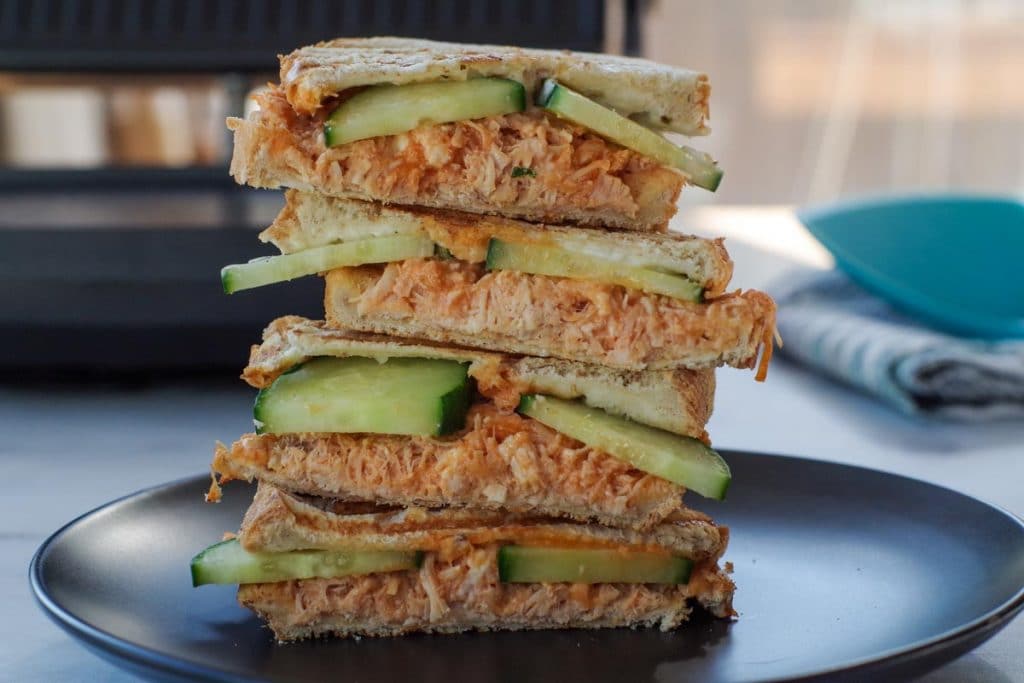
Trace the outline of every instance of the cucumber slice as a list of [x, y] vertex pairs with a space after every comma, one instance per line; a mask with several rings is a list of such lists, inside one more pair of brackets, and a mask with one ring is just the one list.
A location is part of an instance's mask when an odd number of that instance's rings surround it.
[[688, 411], [665, 408], [678, 404], [680, 399], [678, 389], [670, 383], [658, 383], [639, 391], [621, 386], [600, 375], [595, 375], [584, 365], [575, 366], [564, 374], [550, 373], [550, 367], [541, 359], [531, 359], [520, 364], [525, 371], [524, 378], [530, 383], [531, 391], [569, 400], [581, 398], [586, 405], [651, 426], [677, 434], [686, 435], [701, 432], [703, 425], [696, 425]]
[[282, 375], [258, 394], [254, 408], [254, 419], [258, 433], [370, 433], [412, 435], [443, 435], [463, 428], [470, 398], [468, 364], [447, 360], [412, 358], [393, 358], [381, 360], [361, 357], [325, 357], [311, 360]]
[[637, 583], [684, 584], [688, 582], [693, 562], [684, 558], [664, 554], [647, 552], [631, 552], [614, 549], [592, 549], [520, 546], [512, 545], [501, 547], [498, 552], [499, 580], [508, 583]]
[[538, 105], [554, 113], [592, 130], [602, 136], [665, 164], [679, 169], [686, 173], [692, 184], [713, 191], [717, 189], [723, 175], [721, 170], [709, 155], [686, 146], [677, 146], [659, 134], [550, 79], [543, 83], [538, 100]]
[[332, 147], [367, 138], [399, 134], [427, 124], [434, 124], [499, 115], [524, 110], [526, 103], [525, 89], [521, 83], [503, 78], [479, 78], [463, 81], [442, 81], [395, 86], [391, 85], [372, 86], [354, 95], [336, 108], [325, 123], [325, 145]]
[[434, 243], [424, 235], [391, 235], [380, 237], [370, 238], [313, 248], [294, 253], [255, 259], [244, 264], [226, 265], [221, 271], [222, 285], [225, 293], [231, 294], [238, 291], [289, 280], [302, 276], [323, 272], [336, 268], [374, 263], [381, 263], [430, 256], [434, 253]]
[[702, 301], [703, 287], [682, 275], [607, 260], [579, 252], [574, 252], [556, 244], [516, 243], [492, 238], [488, 245], [486, 267], [490, 270], [512, 270], [543, 275], [608, 282], [630, 288], [695, 302]]
[[294, 579], [327, 578], [414, 569], [420, 565], [422, 553], [414, 551], [357, 551], [309, 550], [278, 553], [255, 553], [244, 550], [236, 538], [209, 546], [190, 561], [193, 586], [208, 584], [239, 584], [276, 582]]
[[524, 395], [520, 400], [519, 412], [590, 446], [604, 451], [644, 471], [685, 487], [707, 497], [719, 500], [723, 500], [732, 477], [728, 466], [718, 454], [699, 440], [670, 433], [615, 416], [577, 402], [540, 395]]

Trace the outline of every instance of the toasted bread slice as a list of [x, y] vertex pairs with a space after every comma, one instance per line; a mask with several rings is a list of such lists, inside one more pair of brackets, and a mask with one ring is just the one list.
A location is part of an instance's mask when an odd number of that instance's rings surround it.
[[[500, 510], [519, 515], [566, 517], [582, 521], [595, 520], [612, 527], [649, 528], [681, 508], [685, 489], [559, 433], [534, 420], [502, 411], [490, 403], [471, 406], [464, 430], [447, 437], [400, 436], [368, 434], [247, 434], [230, 447], [217, 444], [211, 468], [221, 483], [232, 480], [259, 480], [289, 491], [328, 498], [368, 501], [392, 505]], [[210, 500], [219, 498], [218, 482], [213, 483]]]
[[[256, 97], [261, 108], [244, 119], [228, 118], [228, 127], [235, 132], [230, 174], [240, 183], [265, 188], [286, 187], [340, 197], [508, 216], [538, 222], [579, 224], [639, 231], [664, 231], [676, 210], [676, 202], [686, 176], [640, 154], [610, 142], [582, 128], [535, 110], [475, 120], [423, 126], [399, 135], [370, 138], [327, 149], [322, 134], [323, 117], [296, 114], [279, 89], [272, 89]], [[516, 168], [529, 168], [532, 175], [517, 175]]]
[[314, 193], [289, 190], [286, 194], [286, 204], [271, 226], [259, 235], [262, 241], [272, 243], [286, 254], [335, 243], [394, 234], [425, 234], [434, 242], [448, 250], [454, 258], [471, 263], [482, 263], [486, 260], [489, 241], [495, 239], [522, 244], [552, 245], [571, 251], [612, 260], [623, 265], [648, 268], [682, 275], [703, 287], [705, 297], [713, 297], [723, 293], [731, 278], [733, 266], [721, 239], [708, 239], [676, 233], [629, 233], [587, 228], [542, 225], [498, 217], [419, 208], [387, 206], [362, 201], [337, 199]]
[[379, 358], [406, 357], [448, 359], [469, 363], [469, 375], [474, 378], [478, 391], [501, 408], [513, 411], [523, 393], [541, 393], [568, 399], [582, 398], [590, 405], [658, 428], [707, 441], [705, 426], [711, 415], [715, 386], [714, 370], [677, 369], [636, 371], [618, 371], [599, 366], [557, 359], [515, 356], [332, 328], [322, 322], [291, 316], [273, 321], [264, 332], [263, 343], [252, 347], [249, 363], [241, 376], [253, 387], [264, 388], [289, 369], [311, 358], [323, 356], [358, 356]]
[[503, 77], [522, 82], [532, 93], [541, 79], [551, 77], [617, 111], [648, 126], [689, 135], [706, 135], [710, 86], [706, 75], [641, 59], [599, 54], [486, 45], [460, 44], [392, 37], [336, 39], [299, 49], [281, 58], [280, 80], [290, 103], [298, 111], [308, 114], [315, 112], [326, 100], [349, 88], [385, 83], [398, 85], [437, 80], [464, 80], [471, 77]]
[[549, 518], [512, 515], [504, 512], [445, 508], [441, 509], [369, 507], [363, 504], [296, 495], [263, 482], [245, 516], [238, 537], [243, 547], [251, 552], [283, 552], [308, 549], [393, 550], [442, 551], [458, 540], [465, 540], [475, 545], [484, 545], [497, 542], [568, 547], [613, 548], [635, 551], [669, 553], [695, 561], [720, 558], [728, 543], [728, 528], [716, 526], [707, 516], [684, 507], [657, 525], [643, 532]]
[[504, 583], [499, 580], [496, 544], [476, 545], [463, 541], [444, 552], [426, 552], [421, 569], [330, 579], [317, 579], [241, 585], [238, 592], [239, 603], [257, 612], [268, 624], [280, 642], [325, 636], [394, 636], [416, 632], [443, 633], [478, 631], [626, 627], [651, 626], [667, 632], [686, 622], [695, 604], [722, 618], [734, 616], [732, 601], [735, 585], [711, 560], [695, 566], [687, 584], [640, 584]]
[[477, 265], [434, 259], [417, 259], [387, 264], [334, 270], [326, 274], [325, 307], [327, 321], [332, 326], [543, 357], [550, 356], [622, 369], [707, 368], [725, 364], [742, 368], [754, 368], [760, 352], [762, 363], [758, 377], [763, 379], [775, 331], [775, 303], [766, 294], [750, 290], [722, 295], [704, 303], [693, 303], [624, 289], [616, 285], [503, 271], [487, 272]]
[[[731, 617], [734, 584], [716, 565], [728, 543], [728, 529], [715, 526], [707, 516], [683, 507], [647, 531], [624, 530], [507, 513], [450, 509], [385, 509], [340, 501], [296, 496], [262, 482], [240, 529], [239, 540], [246, 549], [257, 552], [285, 552], [302, 549], [418, 549], [425, 555], [420, 569], [335, 579], [318, 579], [242, 585], [238, 601], [262, 615], [281, 641], [318, 636], [391, 636], [414, 632], [450, 633], [471, 630], [509, 630], [555, 628], [589, 628], [652, 625], [668, 631], [685, 621], [695, 603], [719, 617]], [[509, 584], [499, 581], [497, 549], [507, 543], [670, 553], [695, 562], [689, 581], [684, 585], [622, 584]]]

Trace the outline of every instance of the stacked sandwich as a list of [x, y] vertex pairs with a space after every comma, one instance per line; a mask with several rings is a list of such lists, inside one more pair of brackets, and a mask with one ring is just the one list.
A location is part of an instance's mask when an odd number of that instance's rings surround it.
[[325, 321], [288, 317], [271, 322], [242, 376], [259, 391], [254, 410], [256, 432], [215, 450], [211, 500], [226, 480], [257, 480], [259, 487], [237, 535], [198, 554], [192, 565], [194, 583], [239, 583], [239, 600], [265, 618], [280, 641], [322, 635], [392, 635], [415, 632], [654, 625], [673, 629], [698, 605], [720, 617], [731, 616], [734, 585], [719, 565], [728, 531], [682, 503], [685, 490], [721, 500], [731, 475], [706, 435], [718, 365], [766, 370], [774, 330], [774, 303], [762, 292], [726, 292], [732, 266], [721, 242], [664, 232], [683, 184], [715, 189], [721, 174], [709, 156], [668, 141], [659, 131], [706, 134], [707, 77], [639, 60], [595, 55], [377, 38], [326, 42], [282, 57], [281, 83], [258, 95], [259, 109], [245, 119], [229, 119], [236, 141], [231, 171], [240, 184], [287, 189], [285, 208], [262, 236], [283, 254], [223, 269], [227, 292], [319, 273], [325, 277]]

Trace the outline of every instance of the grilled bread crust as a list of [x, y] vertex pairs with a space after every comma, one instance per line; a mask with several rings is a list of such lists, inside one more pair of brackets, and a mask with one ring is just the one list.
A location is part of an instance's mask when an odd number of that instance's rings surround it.
[[710, 86], [706, 75], [641, 59], [599, 54], [486, 45], [458, 44], [392, 37], [336, 39], [299, 49], [281, 58], [280, 81], [292, 106], [300, 112], [314, 113], [324, 101], [349, 88], [385, 83], [396, 85], [437, 80], [464, 80], [471, 77], [505, 77], [522, 82], [532, 94], [541, 79], [551, 77], [648, 126], [689, 135], [706, 135]]
[[289, 369], [311, 358], [324, 356], [407, 357], [446, 359], [470, 363], [469, 372], [481, 394], [505, 410], [515, 410], [523, 393], [542, 393], [567, 399], [584, 398], [588, 404], [661, 429], [707, 441], [705, 427], [712, 413], [715, 387], [714, 371], [710, 369], [693, 370], [677, 369], [635, 371], [612, 370], [601, 366], [557, 359], [515, 356], [328, 327], [324, 322], [289, 316], [272, 321], [263, 334], [263, 344], [252, 346], [249, 363], [241, 376], [253, 387], [264, 388]]
[[694, 567], [687, 585], [636, 584], [503, 583], [499, 580], [496, 558], [497, 544], [478, 546], [462, 541], [441, 552], [426, 552], [420, 569], [332, 579], [318, 579], [242, 585], [237, 595], [240, 603], [261, 615], [281, 642], [323, 636], [394, 636], [416, 632], [445, 633], [476, 631], [627, 627], [650, 626], [665, 631], [675, 629], [687, 620], [695, 604], [722, 618], [734, 616], [732, 601], [735, 585], [712, 561]]
[[338, 199], [315, 193], [290, 190], [286, 192], [286, 204], [270, 227], [260, 234], [261, 241], [274, 243], [284, 254], [354, 239], [400, 233], [424, 233], [459, 260], [475, 263], [485, 262], [490, 239], [542, 245], [558, 244], [571, 250], [682, 275], [702, 286], [706, 298], [722, 294], [732, 276], [733, 265], [721, 239], [709, 239], [677, 233], [614, 232], [602, 229], [541, 225], [505, 218], [423, 208], [387, 206], [363, 201]]
[[646, 552], [664, 552], [694, 560], [717, 560], [726, 549], [729, 530], [717, 526], [705, 515], [687, 508], [680, 509], [658, 524], [643, 532], [542, 517], [514, 515], [499, 511], [458, 509], [393, 508], [297, 495], [263, 482], [258, 488], [256, 495], [243, 520], [238, 537], [244, 548], [253, 552], [284, 552], [307, 549], [396, 550], [440, 551], [461, 538], [477, 546], [497, 542], [518, 544], [623, 549]]
[[[322, 119], [295, 114], [277, 89], [258, 96], [262, 107], [245, 119], [229, 118], [226, 125], [235, 133], [230, 173], [238, 183], [263, 188], [291, 188], [339, 197], [501, 215], [538, 222], [569, 223], [643, 231], [666, 231], [686, 176], [642, 155], [605, 140], [579, 127], [536, 111], [423, 127], [405, 133], [354, 142], [326, 149], [321, 131]], [[543, 169], [533, 177], [512, 176], [521, 157]], [[536, 144], [523, 145], [520, 130], [536, 139]]]
[[504, 271], [490, 272], [464, 263], [418, 259], [376, 266], [337, 269], [326, 274], [325, 309], [327, 322], [332, 326], [541, 357], [549, 356], [629, 370], [676, 368], [709, 368], [725, 364], [740, 368], [754, 368], [761, 352], [769, 356], [775, 328], [775, 304], [768, 295], [751, 290], [726, 294], [703, 303], [686, 302], [659, 295], [634, 292], [615, 285]]
[[[490, 404], [478, 404], [470, 408], [465, 429], [451, 436], [437, 437], [352, 434], [247, 434], [228, 448], [218, 443], [211, 467], [222, 483], [232, 480], [259, 480], [289, 491], [328, 498], [369, 501], [391, 505], [431, 507], [462, 507], [486, 510], [503, 510], [511, 514], [562, 517], [583, 521], [593, 520], [612, 527], [648, 529], [681, 508], [684, 488], [636, 469], [622, 461], [561, 434], [536, 421], [503, 411]], [[210, 499], [219, 498], [216, 481]]]

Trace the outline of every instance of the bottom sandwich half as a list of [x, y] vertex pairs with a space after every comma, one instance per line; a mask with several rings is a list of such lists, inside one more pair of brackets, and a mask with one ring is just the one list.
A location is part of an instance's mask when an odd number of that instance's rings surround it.
[[653, 626], [665, 631], [680, 626], [697, 607], [719, 617], [731, 617], [734, 584], [717, 563], [728, 541], [728, 532], [700, 513], [684, 509], [649, 531], [624, 530], [557, 519], [460, 510], [378, 507], [293, 495], [262, 483], [235, 542], [264, 567], [290, 552], [307, 553], [313, 548], [353, 553], [394, 552], [399, 549], [415, 550], [416, 564], [377, 572], [262, 582], [243, 583], [238, 591], [239, 602], [261, 615], [280, 641], [326, 636], [391, 636], [417, 632], [448, 633], [471, 631]]

